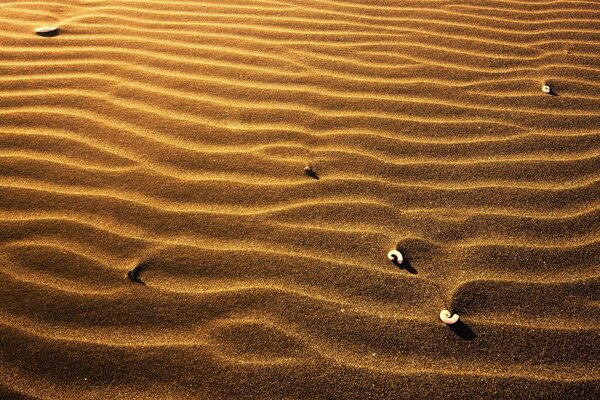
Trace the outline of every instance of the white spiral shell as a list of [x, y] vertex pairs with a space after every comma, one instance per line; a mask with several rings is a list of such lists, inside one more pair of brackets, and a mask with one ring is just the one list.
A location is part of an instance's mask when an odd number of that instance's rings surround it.
[[403, 261], [403, 255], [397, 250], [392, 250], [388, 252], [387, 256], [389, 260], [397, 262], [399, 264], [401, 264]]
[[543, 85], [542, 88], [542, 92], [547, 93], [545, 94], [550, 94], [552, 91], [552, 89], [547, 85]]
[[443, 322], [448, 325], [455, 324], [459, 319], [459, 315], [457, 314], [452, 314], [450, 311], [446, 310], [442, 310], [439, 315], [442, 322]]

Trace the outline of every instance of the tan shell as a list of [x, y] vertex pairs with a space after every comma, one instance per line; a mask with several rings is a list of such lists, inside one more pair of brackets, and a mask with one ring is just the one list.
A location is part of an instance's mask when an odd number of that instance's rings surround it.
[[546, 85], [542, 86], [542, 91], [547, 94], [549, 94], [553, 91], [552, 90], [549, 85]]

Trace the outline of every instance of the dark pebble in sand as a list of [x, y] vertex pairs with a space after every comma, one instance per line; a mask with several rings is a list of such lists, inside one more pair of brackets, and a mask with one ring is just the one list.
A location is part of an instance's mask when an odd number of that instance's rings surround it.
[[316, 172], [312, 166], [309, 165], [304, 168], [305, 173], [311, 177], [318, 180], [319, 178]]

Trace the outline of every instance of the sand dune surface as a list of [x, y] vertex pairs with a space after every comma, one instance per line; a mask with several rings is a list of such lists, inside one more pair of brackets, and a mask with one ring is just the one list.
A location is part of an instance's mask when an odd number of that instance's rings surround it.
[[[599, 1], [469, 0], [77, 0], [0, 1], [0, 399], [600, 399], [600, 5]], [[450, 327], [438, 320], [443, 308], [460, 314], [460, 322]], [[399, 266], [388, 261], [387, 251], [398, 248], [407, 260]], [[59, 26], [58, 36], [36, 36], [35, 27]], [[125, 276], [138, 265], [135, 283]], [[317, 174], [313, 178], [302, 170], [309, 164]]]

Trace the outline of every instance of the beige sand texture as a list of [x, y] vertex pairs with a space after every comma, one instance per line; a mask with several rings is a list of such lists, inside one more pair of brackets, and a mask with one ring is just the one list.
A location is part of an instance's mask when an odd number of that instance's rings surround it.
[[[600, 2], [523, 0], [2, 0], [0, 10], [0, 399], [600, 399]], [[445, 307], [460, 314], [462, 323], [451, 330], [438, 319]], [[409, 264], [395, 267], [385, 255], [397, 245]], [[58, 37], [37, 37], [35, 27], [59, 25]], [[143, 286], [123, 277], [141, 263]], [[302, 169], [311, 164], [321, 179], [312, 179]], [[542, 85], [550, 84], [556, 95], [543, 94]]]

